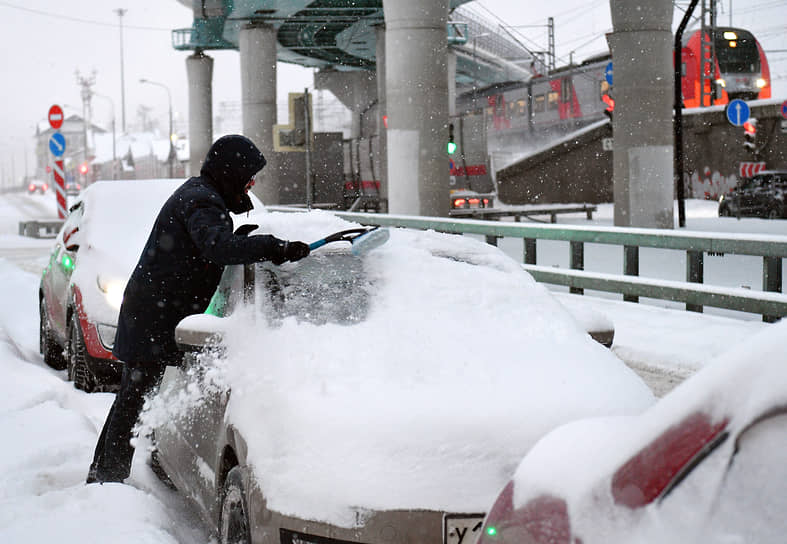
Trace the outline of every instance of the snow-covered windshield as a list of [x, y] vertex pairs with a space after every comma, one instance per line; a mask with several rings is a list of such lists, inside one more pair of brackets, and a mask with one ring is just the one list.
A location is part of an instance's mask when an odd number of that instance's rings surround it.
[[372, 280], [364, 271], [362, 259], [349, 253], [318, 253], [289, 267], [278, 267], [267, 262], [258, 264], [256, 272], [258, 307], [271, 325], [276, 326], [286, 317], [295, 317], [297, 321], [321, 325], [328, 323], [350, 325], [363, 321], [368, 312]]

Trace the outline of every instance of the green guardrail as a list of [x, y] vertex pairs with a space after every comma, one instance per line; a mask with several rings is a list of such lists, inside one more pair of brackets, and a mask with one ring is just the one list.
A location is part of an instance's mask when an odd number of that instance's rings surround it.
[[[699, 311], [708, 306], [761, 314], [764, 321], [773, 322], [787, 314], [787, 295], [783, 294], [782, 259], [787, 257], [787, 236], [715, 233], [707, 232], [677, 232], [672, 230], [616, 227], [589, 227], [547, 224], [539, 225], [467, 219], [403, 216], [367, 213], [331, 212], [344, 219], [362, 224], [436, 231], [449, 233], [483, 235], [490, 244], [497, 245], [499, 238], [517, 238], [523, 240], [523, 266], [540, 282], [568, 286], [572, 293], [582, 294], [584, 289], [620, 293], [625, 301], [638, 302], [639, 296], [685, 303], [688, 311]], [[726, 254], [762, 256], [762, 292], [704, 285], [703, 259], [706, 254], [717, 256]], [[686, 251], [686, 282], [678, 282], [639, 277], [639, 251], [641, 247]], [[604, 244], [620, 246], [623, 252], [623, 269], [621, 275], [584, 272], [584, 247], [585, 243]], [[537, 267], [537, 246], [539, 240], [564, 241], [569, 243], [569, 269]], [[267, 207], [274, 211], [296, 211], [286, 207]]]

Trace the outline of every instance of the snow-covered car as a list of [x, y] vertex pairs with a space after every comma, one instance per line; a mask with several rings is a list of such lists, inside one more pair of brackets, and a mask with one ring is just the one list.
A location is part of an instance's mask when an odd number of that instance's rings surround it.
[[640, 416], [590, 419], [570, 423], [549, 433], [526, 455], [511, 481], [503, 488], [487, 516], [478, 544], [582, 544], [632, 542], [783, 542], [787, 531], [787, 464], [785, 460], [787, 438], [787, 322], [782, 321], [709, 364]]
[[40, 350], [47, 364], [56, 369], [68, 369], [68, 377], [73, 380], [76, 387], [88, 391], [111, 388], [119, 384], [120, 366], [112, 354], [118, 314], [125, 285], [138, 259], [160, 207], [182, 181], [158, 180], [104, 181], [95, 183], [83, 192], [73, 205], [57, 237], [47, 265], [43, 272], [39, 289], [40, 327]]
[[31, 180], [28, 185], [28, 193], [33, 194], [38, 193], [45, 194], [49, 188], [47, 183], [43, 181], [39, 180]]
[[[593, 340], [558, 302], [514, 261], [496, 248], [473, 239], [446, 234], [396, 229], [384, 245], [356, 256], [346, 244], [328, 244], [301, 261], [277, 267], [269, 263], [227, 267], [207, 314], [186, 317], [176, 329], [178, 343], [188, 354], [182, 367], [167, 367], [160, 390], [143, 415], [142, 432], [154, 436], [152, 466], [195, 504], [222, 542], [285, 543], [455, 544], [473, 542], [487, 507], [524, 454], [540, 436], [562, 423], [591, 415], [637, 414], [655, 400], [642, 380], [608, 350]], [[297, 214], [268, 212], [248, 218], [264, 231], [286, 239], [317, 240], [332, 232], [358, 227], [324, 211]]]

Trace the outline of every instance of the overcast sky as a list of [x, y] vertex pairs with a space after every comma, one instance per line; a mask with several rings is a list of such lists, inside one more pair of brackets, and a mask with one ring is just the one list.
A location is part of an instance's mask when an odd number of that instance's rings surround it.
[[[138, 83], [141, 77], [170, 87], [176, 119], [188, 117], [185, 59], [189, 53], [173, 50], [171, 43], [171, 29], [190, 27], [192, 12], [176, 0], [67, 0], [0, 0], [0, 72], [3, 78], [0, 100], [0, 177], [10, 178], [12, 170], [18, 180], [25, 174], [25, 148], [28, 155], [28, 170], [32, 172], [32, 149], [36, 123], [45, 121], [48, 108], [55, 102], [81, 114], [80, 90], [75, 72], [89, 78], [95, 69], [95, 92], [109, 97], [114, 104], [118, 130], [122, 123], [119, 17], [114, 11], [118, 8], [127, 9], [123, 22], [126, 124], [135, 122], [139, 105], [151, 106], [153, 115], [164, 122], [168, 111], [166, 91], [160, 87]], [[547, 48], [546, 20], [554, 16], [558, 66], [567, 63], [572, 50], [575, 61], [607, 49], [603, 34], [611, 29], [609, 0], [562, 0], [553, 4], [518, 0], [475, 0], [467, 5], [494, 22], [517, 26], [532, 47]], [[787, 15], [787, 0], [722, 0], [720, 6], [719, 23], [728, 24], [731, 4], [733, 24], [753, 31], [767, 51], [780, 50], [769, 54], [775, 96], [787, 98]], [[214, 114], [220, 102], [240, 100], [239, 57], [237, 51], [214, 51]], [[279, 102], [286, 102], [286, 92], [297, 92], [312, 83], [311, 71], [299, 67], [280, 64], [278, 83]], [[112, 107], [108, 99], [96, 97], [94, 101], [94, 121], [109, 128]], [[676, 10], [676, 21], [683, 14]], [[679, 2], [684, 9], [689, 2]]]

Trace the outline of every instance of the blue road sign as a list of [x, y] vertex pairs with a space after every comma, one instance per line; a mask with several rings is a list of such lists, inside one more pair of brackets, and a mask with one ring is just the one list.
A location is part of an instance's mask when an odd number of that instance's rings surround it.
[[750, 110], [748, 105], [742, 100], [736, 99], [731, 101], [730, 101], [726, 109], [726, 115], [730, 123], [735, 126], [741, 126], [750, 118]]
[[605, 78], [607, 82], [609, 85], [613, 85], [613, 64], [611, 61], [606, 65], [604, 75], [605, 73]]
[[787, 119], [787, 101], [784, 101], [781, 106], [781, 113], [784, 119]]
[[66, 143], [65, 138], [60, 132], [54, 132], [51, 136], [49, 140], [49, 148], [51, 152], [55, 157], [59, 157], [63, 155], [65, 151], [66, 147]]

